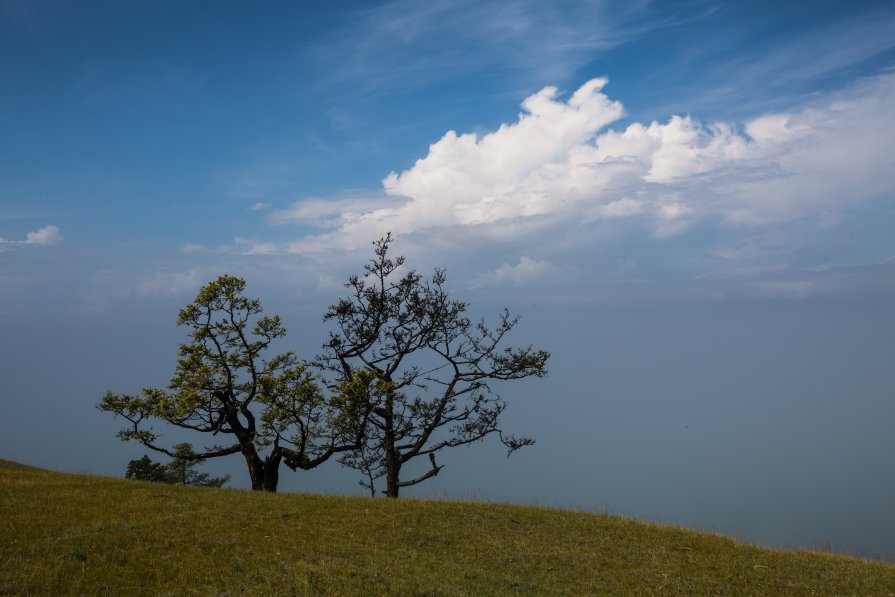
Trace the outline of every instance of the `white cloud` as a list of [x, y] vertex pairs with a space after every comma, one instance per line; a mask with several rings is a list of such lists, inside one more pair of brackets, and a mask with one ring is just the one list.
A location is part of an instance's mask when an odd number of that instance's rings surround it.
[[746, 133], [755, 141], [759, 143], [772, 143], [786, 141], [797, 135], [803, 134], [809, 132], [808, 127], [793, 127], [790, 116], [786, 114], [769, 114], [754, 119], [747, 124], [745, 128]]
[[59, 228], [53, 225], [49, 225], [34, 232], [27, 233], [26, 237], [25, 244], [38, 245], [52, 245], [60, 243], [63, 239], [59, 233]]
[[[849, 238], [858, 224], [879, 237], [873, 214], [895, 196], [895, 180], [891, 176], [895, 144], [895, 74], [887, 72], [812, 100], [812, 104], [786, 113], [764, 114], [743, 123], [705, 123], [692, 116], [672, 116], [661, 122], [632, 122], [613, 128], [624, 115], [624, 106], [605, 95], [606, 79], [594, 79], [569, 95], [549, 86], [525, 100], [517, 119], [482, 134], [448, 132], [408, 169], [385, 177], [382, 191], [309, 199], [266, 215], [271, 226], [296, 223], [318, 227], [318, 232], [284, 244], [240, 238], [230, 250], [247, 255], [299, 253], [318, 266], [368, 251], [371, 240], [392, 231], [400, 241], [399, 250], [419, 261], [447, 265], [472, 287], [529, 287], [551, 274], [560, 283], [584, 289], [582, 296], [724, 296], [728, 291], [740, 296], [790, 296], [827, 293], [848, 281], [844, 275], [804, 274], [805, 285], [786, 285], [821, 260], [830, 259], [833, 241], [847, 259], [871, 262], [888, 246], [882, 237], [861, 244]], [[734, 270], [763, 272], [742, 278], [719, 275]], [[317, 290], [330, 287], [332, 280], [322, 278]], [[573, 271], [553, 264], [575, 263]], [[867, 293], [883, 287], [867, 283]]]
[[25, 240], [20, 241], [8, 240], [0, 237], [0, 245], [25, 245], [46, 246], [58, 244], [62, 242], [63, 238], [59, 233], [59, 228], [54, 225], [49, 225], [36, 230], [38, 231], [27, 232]]
[[494, 222], [508, 217], [527, 216], [549, 213], [556, 208], [556, 187], [573, 185], [575, 176], [586, 172], [569, 172], [566, 166], [574, 158], [573, 150], [583, 146], [601, 129], [623, 115], [622, 104], [609, 100], [601, 91], [607, 79], [595, 79], [585, 84], [565, 102], [559, 99], [557, 88], [547, 87], [522, 102], [523, 111], [516, 123], [501, 126], [497, 131], [480, 137], [473, 133], [458, 135], [452, 130], [430, 147], [429, 154], [410, 169], [399, 174], [393, 172], [382, 182], [389, 195], [410, 197], [412, 201], [395, 219], [399, 225], [474, 224]]
[[603, 93], [607, 79], [591, 79], [566, 99], [551, 86], [525, 99], [518, 119], [484, 135], [449, 131], [406, 171], [390, 174], [382, 181], [386, 196], [307, 200], [270, 216], [273, 223], [299, 221], [331, 229], [326, 234], [294, 243], [289, 250], [304, 251], [329, 245], [353, 246], [353, 239], [371, 239], [390, 231], [400, 234], [449, 227], [474, 227], [484, 235], [531, 234], [560, 220], [584, 223], [635, 218], [646, 223], [657, 239], [682, 234], [704, 218], [739, 225], [786, 221], [839, 211], [860, 200], [895, 191], [895, 180], [890, 176], [895, 145], [895, 74], [881, 74], [808, 107], [785, 114], [767, 114], [745, 123], [742, 133], [733, 123], [702, 123], [691, 116], [671, 116], [666, 122], [632, 123], [619, 130], [606, 128], [624, 115], [623, 106]]
[[640, 201], [626, 197], [620, 199], [604, 205], [599, 205], [590, 210], [585, 217], [584, 222], [591, 222], [600, 219], [607, 219], [622, 218], [636, 215], [643, 212], [643, 205]]

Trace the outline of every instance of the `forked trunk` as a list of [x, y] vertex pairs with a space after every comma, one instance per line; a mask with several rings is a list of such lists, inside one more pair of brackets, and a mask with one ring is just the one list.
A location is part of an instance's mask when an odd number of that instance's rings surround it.
[[253, 491], [261, 491], [276, 492], [277, 488], [279, 475], [278, 472], [281, 456], [273, 454], [264, 460], [259, 457], [253, 446], [243, 449], [243, 454], [245, 458], [249, 472]]

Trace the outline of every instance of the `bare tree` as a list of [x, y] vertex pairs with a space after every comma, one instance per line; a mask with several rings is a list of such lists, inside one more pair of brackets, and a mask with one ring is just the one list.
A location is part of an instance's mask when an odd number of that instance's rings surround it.
[[[385, 476], [387, 496], [397, 498], [401, 488], [416, 485], [438, 474], [442, 468], [436, 461], [436, 454], [445, 449], [477, 442], [491, 434], [497, 434], [510, 453], [535, 441], [529, 438], [505, 434], [498, 423], [507, 403], [491, 390], [491, 382], [546, 376], [549, 353], [531, 348], [515, 349], [501, 346], [519, 320], [504, 309], [493, 329], [483, 321], [473, 323], [466, 315], [468, 303], [450, 298], [445, 288], [445, 271], [437, 268], [429, 279], [412, 270], [399, 274], [404, 257], [389, 258], [388, 252], [392, 239], [390, 234], [374, 243], [375, 256], [364, 268], [364, 275], [350, 277], [346, 285], [350, 295], [329, 308], [323, 318], [336, 326], [317, 361], [329, 377], [329, 384], [351, 404], [368, 406], [351, 420], [364, 420], [363, 444], [357, 449], [344, 452], [341, 463], [361, 471], [367, 479], [360, 483], [375, 493], [374, 481]], [[404, 465], [416, 457], [428, 457], [430, 469], [413, 479], [402, 479], [401, 472]]]
[[[244, 297], [245, 280], [225, 275], [201, 288], [195, 301], [179, 312], [178, 324], [189, 329], [190, 342], [181, 345], [176, 370], [168, 389], [144, 388], [139, 395], [107, 393], [97, 407], [128, 420], [128, 426], [117, 434], [121, 440], [136, 440], [149, 448], [172, 457], [195, 461], [241, 453], [245, 460], [254, 490], [277, 491], [280, 464], [284, 463], [293, 470], [314, 468], [335, 454], [358, 448], [365, 424], [363, 407], [353, 407], [344, 397], [328, 399], [309, 370], [292, 352], [285, 352], [265, 361], [261, 357], [273, 341], [284, 337], [286, 332], [278, 316], [262, 316], [260, 301]], [[190, 454], [160, 445], [160, 436], [147, 424], [153, 419], [185, 429], [225, 438], [226, 442]]]

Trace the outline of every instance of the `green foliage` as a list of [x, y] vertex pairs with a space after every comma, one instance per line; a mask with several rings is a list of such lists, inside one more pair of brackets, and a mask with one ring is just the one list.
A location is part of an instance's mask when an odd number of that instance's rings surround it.
[[134, 480], [164, 483], [170, 482], [170, 478], [167, 469], [163, 464], [152, 461], [146, 454], [142, 458], [129, 461], [126, 472], [125, 478]]
[[141, 459], [131, 460], [128, 465], [125, 478], [139, 480], [172, 484], [208, 487], [221, 487], [230, 480], [230, 474], [222, 477], [212, 477], [208, 474], [199, 472], [194, 469], [206, 460], [197, 457], [190, 443], [178, 443], [173, 446], [173, 451], [175, 455], [167, 465], [155, 462], [145, 455]]
[[[129, 424], [117, 434], [120, 439], [137, 441], [151, 449], [174, 458], [194, 461], [240, 453], [245, 458], [253, 489], [276, 491], [280, 463], [285, 462], [290, 468], [314, 468], [334, 454], [354, 446], [357, 442], [346, 435], [345, 427], [330, 428], [330, 420], [341, 415], [332, 412], [308, 367], [293, 352], [284, 352], [265, 361], [262, 357], [273, 343], [287, 334], [278, 316], [263, 316], [260, 301], [244, 296], [245, 280], [224, 274], [201, 288], [193, 302], [180, 311], [177, 324], [188, 329], [189, 341], [180, 345], [175, 372], [167, 389], [145, 388], [137, 395], [107, 392], [97, 407], [126, 420]], [[213, 445], [185, 456], [172, 447], [162, 446], [159, 435], [150, 424], [153, 420], [227, 440], [223, 445]]]
[[815, 552], [764, 549], [715, 535], [612, 516], [523, 506], [423, 500], [378, 500], [327, 496], [258, 494], [244, 491], [138, 484], [116, 479], [54, 473], [0, 461], [0, 594], [5, 595], [423, 595], [655, 595], [796, 596], [891, 595], [895, 586], [895, 565]]

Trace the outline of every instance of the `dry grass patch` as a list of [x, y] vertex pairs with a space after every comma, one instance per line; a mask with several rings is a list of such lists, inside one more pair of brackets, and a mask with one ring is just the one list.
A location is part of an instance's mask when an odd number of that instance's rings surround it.
[[201, 595], [865, 595], [895, 596], [895, 565], [813, 552], [790, 552], [745, 545], [723, 537], [610, 516], [520, 506], [415, 500], [393, 500], [286, 494], [273, 495], [236, 490], [182, 487], [50, 472], [0, 461], [0, 595], [54, 594]]

